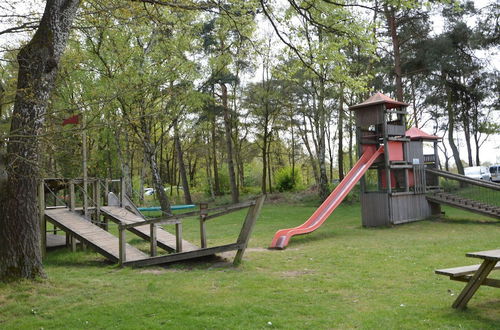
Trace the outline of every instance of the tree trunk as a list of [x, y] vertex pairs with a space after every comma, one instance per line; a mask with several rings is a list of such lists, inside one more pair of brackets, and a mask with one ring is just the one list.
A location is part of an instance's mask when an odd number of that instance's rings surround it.
[[452, 102], [452, 97], [448, 87], [446, 87], [447, 91], [447, 96], [448, 100], [447, 101], [448, 123], [448, 141], [452, 150], [453, 157], [459, 174], [464, 174], [464, 169], [461, 161], [459, 152], [458, 148], [455, 143], [454, 139], [455, 117], [455, 113]]
[[267, 165], [268, 167], [267, 160], [267, 140], [268, 136], [267, 127], [267, 123], [265, 123], [263, 138], [262, 147], [261, 146], [262, 160], [262, 182], [261, 186], [262, 194], [267, 194]]
[[218, 173], [217, 151], [216, 136], [216, 125], [215, 114], [213, 117], [211, 128], [211, 135], [212, 157], [213, 166], [214, 182], [214, 193], [217, 197], [221, 195], [220, 185], [220, 181]]
[[341, 90], [339, 110], [338, 119], [338, 163], [339, 181], [342, 181], [344, 178], [344, 164], [343, 141], [343, 136], [344, 114], [344, 90], [343, 86], [341, 86]]
[[153, 181], [153, 185], [155, 190], [156, 196], [160, 203], [161, 210], [166, 214], [172, 214], [170, 202], [165, 192], [159, 171], [157, 163], [155, 151], [153, 146], [151, 142], [146, 136], [143, 141], [144, 150], [149, 162]]
[[185, 166], [183, 158], [183, 153], [179, 135], [178, 126], [176, 122], [174, 125], [174, 136], [175, 144], [180, 175], [183, 189], [184, 193], [184, 198], [185, 204], [192, 204], [192, 201], [189, 188], [189, 184], [188, 180]]
[[384, 13], [386, 17], [390, 35], [392, 41], [394, 56], [394, 66], [396, 94], [396, 100], [403, 102], [403, 98], [402, 73], [401, 64], [400, 47], [400, 43], [398, 34], [397, 29], [397, 24], [395, 14], [395, 10], [391, 7], [390, 9], [385, 3], [384, 8]]
[[319, 95], [318, 100], [319, 123], [318, 132], [319, 130], [318, 143], [318, 150], [319, 172], [320, 176], [319, 189], [319, 195], [321, 200], [325, 200], [329, 196], [328, 183], [328, 179], [326, 169], [325, 155], [326, 147], [325, 141], [326, 133], [325, 135], [326, 123], [326, 110], [324, 106], [325, 90], [324, 79], [320, 77]]
[[234, 157], [232, 137], [231, 118], [229, 111], [228, 104], [228, 97], [227, 86], [223, 83], [220, 84], [222, 91], [222, 103], [224, 111], [224, 119], [225, 127], [227, 159], [228, 171], [231, 190], [232, 203], [237, 204], [239, 201], [239, 193], [238, 188], [236, 182], [236, 178], [234, 166]]
[[131, 173], [129, 161], [129, 157], [125, 156], [129, 153], [130, 148], [129, 144], [128, 133], [125, 132], [125, 147], [126, 151], [124, 153], [122, 149], [122, 144], [120, 140], [120, 134], [119, 130], [115, 130], [115, 139], [117, 148], [117, 152], [120, 163], [121, 173], [122, 178], [125, 182], [125, 186], [126, 192], [128, 196], [132, 196], [132, 190]]
[[73, 20], [79, 4], [78, 0], [48, 0], [39, 26], [31, 41], [22, 48], [18, 55], [19, 70], [16, 95], [7, 150], [7, 177], [1, 185], [0, 210], [0, 280], [24, 278], [33, 278], [44, 275], [41, 257], [39, 216], [37, 204], [37, 191], [39, 176], [38, 159], [39, 161], [38, 138], [43, 126], [49, 97], [54, 87], [60, 58], [65, 48]]

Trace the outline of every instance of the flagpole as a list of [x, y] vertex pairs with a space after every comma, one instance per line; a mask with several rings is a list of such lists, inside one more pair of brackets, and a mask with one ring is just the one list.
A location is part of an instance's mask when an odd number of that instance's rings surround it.
[[84, 196], [83, 201], [83, 206], [84, 214], [85, 218], [88, 218], [88, 196], [87, 191], [88, 187], [87, 164], [87, 140], [85, 117], [82, 112], [81, 118], [82, 140], [82, 157], [83, 179], [83, 192]]

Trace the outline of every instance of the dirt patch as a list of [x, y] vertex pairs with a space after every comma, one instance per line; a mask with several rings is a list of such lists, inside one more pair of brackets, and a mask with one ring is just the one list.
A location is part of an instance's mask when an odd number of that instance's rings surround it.
[[298, 277], [306, 275], [310, 275], [315, 273], [315, 271], [311, 270], [299, 270], [297, 271], [288, 271], [282, 272], [279, 274], [283, 277]]
[[140, 271], [139, 273], [142, 274], [149, 274], [160, 275], [169, 272], [175, 272], [179, 270], [175, 269], [165, 269], [156, 268], [152, 269], [145, 269]]

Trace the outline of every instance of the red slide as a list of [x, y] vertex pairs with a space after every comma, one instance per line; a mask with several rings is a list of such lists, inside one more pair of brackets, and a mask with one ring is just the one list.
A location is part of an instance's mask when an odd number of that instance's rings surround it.
[[361, 178], [371, 165], [384, 151], [383, 145], [376, 150], [375, 146], [370, 145], [365, 147], [364, 153], [348, 174], [306, 222], [299, 226], [294, 228], [284, 229], [277, 231], [269, 248], [283, 249], [287, 246], [291, 236], [305, 234], [312, 232], [321, 226], [329, 216], [343, 200]]

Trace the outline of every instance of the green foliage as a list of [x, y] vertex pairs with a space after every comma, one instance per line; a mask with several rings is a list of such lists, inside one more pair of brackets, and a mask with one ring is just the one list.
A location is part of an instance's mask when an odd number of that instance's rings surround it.
[[292, 167], [285, 167], [278, 170], [275, 174], [274, 179], [277, 190], [281, 192], [288, 191], [293, 191], [297, 189], [300, 185], [301, 181], [301, 177], [300, 172], [296, 170], [292, 172]]
[[454, 180], [440, 179], [440, 186], [445, 192], [449, 192], [452, 193], [460, 189], [460, 184], [459, 182]]

